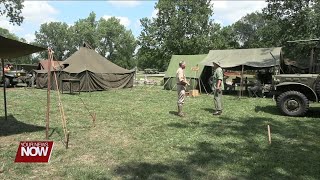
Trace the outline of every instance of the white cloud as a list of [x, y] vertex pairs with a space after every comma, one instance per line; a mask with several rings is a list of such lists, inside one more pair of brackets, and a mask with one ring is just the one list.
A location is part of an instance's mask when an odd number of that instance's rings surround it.
[[15, 33], [22, 30], [22, 28], [21, 27], [17, 25], [13, 25], [9, 23], [9, 20], [3, 17], [0, 17], [0, 27], [5, 29], [9, 30], [10, 33]]
[[48, 3], [49, 2], [43, 1], [25, 1], [24, 3], [24, 7], [22, 11], [22, 15], [25, 17], [24, 21], [27, 22], [39, 23], [41, 24], [43, 23], [55, 21], [54, 15], [58, 14], [58, 10], [57, 10]]
[[[123, 26], [128, 27], [131, 23], [128, 17], [118, 16], [114, 16], [114, 17], [120, 20], [120, 24], [125, 25]], [[112, 17], [113, 17], [113, 16], [105, 15], [102, 17], [107, 20], [108, 19]]]
[[214, 14], [213, 17], [215, 21], [221, 23], [219, 24], [228, 25], [234, 23], [247, 14], [250, 13], [257, 11], [261, 11], [261, 9], [267, 6], [267, 3], [263, 1], [213, 1], [213, 10]]
[[151, 18], [156, 18], [159, 11], [159, 9], [154, 9], [152, 13]]
[[23, 38], [29, 43], [34, 42], [35, 38], [36, 38], [34, 34], [26, 34], [26, 36], [25, 34]]
[[114, 6], [119, 7], [135, 7], [141, 4], [141, 1], [133, 1], [135, 0], [129, 1], [117, 0], [117, 1], [115, 0], [113, 1], [108, 1], [108, 3]]
[[141, 27], [141, 23], [140, 20], [136, 20], [134, 24], [134, 28], [139, 29]]

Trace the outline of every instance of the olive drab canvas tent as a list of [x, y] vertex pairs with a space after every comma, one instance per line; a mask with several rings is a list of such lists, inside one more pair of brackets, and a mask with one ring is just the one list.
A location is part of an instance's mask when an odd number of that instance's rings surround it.
[[208, 80], [211, 76], [205, 74], [211, 73], [211, 68], [205, 68], [204, 65], [200, 64], [200, 62], [208, 55], [206, 54], [201, 54], [199, 55], [172, 55], [170, 62], [164, 77], [164, 89], [169, 90], [176, 90], [176, 72], [179, 67], [179, 63], [180, 61], [184, 61], [186, 62], [186, 66], [185, 73], [187, 79], [190, 80], [190, 86], [187, 87], [187, 90], [192, 89], [198, 89], [204, 92], [205, 91], [209, 89]]
[[[57, 72], [59, 84], [63, 90], [69, 90], [69, 86], [65, 85], [63, 87], [61, 83], [63, 79], [80, 79], [80, 91], [90, 91], [105, 90], [113, 88], [128, 88], [133, 87], [134, 71], [125, 69], [113, 63], [102, 56], [95, 51], [86, 47], [80, 47], [80, 49], [64, 61], [61, 63], [64, 67], [62, 70]], [[47, 73], [42, 71], [37, 74], [37, 88], [46, 88], [47, 78], [46, 79]], [[55, 85], [53, 83], [51, 88], [56, 89]]]
[[[4, 75], [4, 59], [6, 59], [20, 57], [31, 54], [37, 52], [46, 50], [45, 48], [32, 45], [18, 41], [7, 38], [0, 35], [0, 56], [2, 67], [2, 72]], [[5, 118], [6, 120], [7, 118], [6, 99], [6, 93], [5, 86], [3, 86], [4, 98]], [[4, 80], [4, 76], [2, 76], [3, 78], [3, 82]]]

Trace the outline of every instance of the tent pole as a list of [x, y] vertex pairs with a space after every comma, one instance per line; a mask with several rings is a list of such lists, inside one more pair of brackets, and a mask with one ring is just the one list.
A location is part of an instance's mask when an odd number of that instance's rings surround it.
[[1, 58], [2, 68], [2, 75], [3, 73], [2, 80], [4, 85], [3, 86], [4, 101], [5, 116], [5, 120], [7, 120], [7, 107], [6, 98], [6, 94], [5, 79], [4, 64], [4, 60], [5, 59]]
[[244, 96], [243, 95], [243, 75], [244, 69], [244, 65], [242, 65], [241, 78], [241, 82], [240, 93], [240, 97]]
[[200, 77], [200, 75], [198, 79], [199, 88], [199, 92], [201, 95], [201, 84], [200, 81], [201, 83]]
[[[196, 70], [195, 73], [195, 78], [194, 79], [196, 83], [197, 72]], [[193, 91], [195, 88], [196, 84], [194, 82], [193, 85]], [[192, 79], [191, 77], [190, 79]]]
[[47, 104], [46, 121], [46, 139], [48, 139], [49, 133], [49, 128], [50, 112], [50, 97], [51, 81], [51, 57], [52, 59], [51, 54], [52, 56], [51, 51], [51, 49], [48, 49], [48, 58], [49, 56], [48, 61], [49, 61], [48, 64], [48, 71], [47, 75], [48, 73], [47, 90]]
[[208, 94], [208, 93], [202, 81], [201, 80], [200, 78], [199, 81], [200, 86], [202, 84], [200, 84], [201, 82], [204, 87], [205, 92]]
[[170, 89], [172, 90], [176, 87], [177, 83], [175, 83], [173, 87]]
[[166, 81], [163, 86], [165, 89], [165, 86], [171, 78], [170, 76], [167, 81]]

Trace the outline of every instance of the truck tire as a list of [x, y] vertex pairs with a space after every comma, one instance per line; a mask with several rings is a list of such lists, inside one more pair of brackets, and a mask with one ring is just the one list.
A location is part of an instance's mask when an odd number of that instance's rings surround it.
[[319, 98], [320, 96], [320, 81], [319, 79], [316, 83], [315, 88], [316, 93]]
[[7, 89], [10, 85], [10, 81], [9, 78], [5, 77], [4, 81], [4, 85]]
[[309, 107], [309, 101], [305, 95], [297, 91], [286, 91], [279, 95], [277, 99], [277, 105], [281, 112], [286, 115], [289, 116], [302, 116], [308, 111]]

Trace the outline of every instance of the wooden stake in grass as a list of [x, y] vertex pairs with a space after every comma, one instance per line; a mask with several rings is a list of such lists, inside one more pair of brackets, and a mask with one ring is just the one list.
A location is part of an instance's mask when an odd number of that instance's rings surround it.
[[271, 132], [270, 127], [271, 126], [267, 125], [268, 129], [268, 134], [269, 144], [271, 144]]
[[96, 115], [95, 111], [93, 114], [93, 125], [95, 128]]
[[66, 147], [66, 149], [68, 149], [69, 139], [70, 132], [68, 130], [67, 134]]

